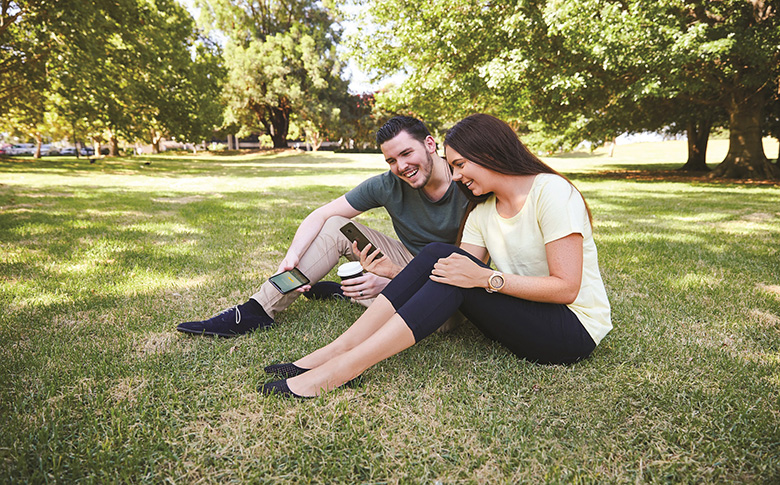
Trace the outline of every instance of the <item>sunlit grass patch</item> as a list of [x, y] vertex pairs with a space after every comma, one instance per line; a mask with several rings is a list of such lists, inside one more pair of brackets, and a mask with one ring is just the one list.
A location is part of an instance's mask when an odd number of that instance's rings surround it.
[[[468, 325], [428, 339], [367, 371], [359, 385], [306, 402], [263, 397], [255, 389], [272, 378], [261, 371], [265, 364], [292, 360], [332, 340], [362, 313], [361, 307], [341, 302], [298, 301], [278, 316], [275, 328], [234, 339], [211, 339], [182, 335], [174, 330], [178, 322], [206, 317], [247, 299], [277, 267], [301, 220], [312, 210], [387, 167], [380, 155], [302, 154], [151, 157], [101, 160], [96, 163], [55, 158], [38, 161], [0, 161], [0, 410], [6, 420], [0, 430], [0, 475], [6, 482], [370, 482], [451, 483], [740, 482], [771, 483], [780, 479], [780, 325], [780, 191], [777, 187], [600, 178], [591, 174], [611, 170], [666, 170], [684, 163], [685, 150], [662, 144], [637, 148], [619, 146], [613, 160], [602, 154], [549, 158], [550, 163], [569, 174], [591, 203], [602, 272], [612, 304], [614, 328], [590, 358], [573, 366], [541, 366], [522, 361]], [[361, 214], [360, 221], [389, 233], [393, 230], [385, 211]]]

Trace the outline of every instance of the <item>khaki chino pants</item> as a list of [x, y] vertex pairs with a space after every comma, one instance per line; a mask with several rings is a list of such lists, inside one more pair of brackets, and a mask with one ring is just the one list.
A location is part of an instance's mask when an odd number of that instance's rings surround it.
[[[297, 267], [310, 279], [312, 283], [319, 281], [329, 273], [338, 263], [339, 259], [343, 256], [352, 261], [358, 261], [359, 257], [352, 252], [351, 242], [341, 233], [340, 228], [351, 219], [339, 216], [335, 216], [328, 219], [309, 247], [301, 257]], [[404, 267], [412, 260], [413, 256], [402, 243], [380, 232], [353, 221], [366, 236], [375, 245], [395, 264]], [[281, 294], [270, 282], [266, 281], [252, 298], [259, 302], [268, 315], [273, 318], [276, 314], [290, 306], [301, 293], [294, 291], [287, 294]], [[465, 319], [460, 313], [456, 313], [445, 324], [440, 327], [439, 331], [444, 332], [450, 330]], [[352, 300], [368, 308], [376, 298], [361, 300]]]
[[[343, 256], [352, 261], [359, 261], [359, 256], [353, 254], [350, 241], [341, 233], [340, 228], [351, 220], [340, 216], [335, 216], [328, 219], [323, 226], [320, 232], [300, 259], [298, 267], [313, 283], [319, 281], [329, 273], [338, 263], [339, 259]], [[397, 265], [404, 267], [413, 259], [413, 255], [400, 242], [366, 226], [353, 221], [366, 236], [375, 245]], [[252, 298], [259, 302], [267, 313], [273, 318], [275, 314], [287, 308], [301, 293], [293, 291], [285, 295], [281, 294], [270, 282], [266, 281]], [[370, 306], [374, 299], [353, 300], [366, 307]]]

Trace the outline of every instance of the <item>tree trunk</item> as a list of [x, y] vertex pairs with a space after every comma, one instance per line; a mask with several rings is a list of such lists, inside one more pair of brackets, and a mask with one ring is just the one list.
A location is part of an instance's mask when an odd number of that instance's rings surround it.
[[92, 138], [93, 149], [93, 153], [94, 152], [92, 156], [96, 158], [100, 155], [100, 146], [101, 138], [96, 136]]
[[150, 132], [151, 137], [152, 153], [155, 154], [159, 154], [160, 152], [160, 142], [161, 138], [154, 129], [151, 129]]
[[76, 136], [76, 131], [75, 124], [76, 123], [72, 124], [73, 137], [73, 141], [75, 146], [75, 154], [77, 159], [81, 158], [80, 157], [80, 144]]
[[289, 128], [289, 118], [291, 110], [286, 100], [281, 100], [279, 107], [270, 107], [268, 110], [270, 121], [270, 127], [267, 126], [269, 135], [272, 139], [274, 144], [274, 148], [287, 148], [287, 136]]
[[324, 137], [318, 131], [312, 130], [307, 130], [306, 133], [308, 139], [312, 147], [312, 151], [318, 151], [324, 141]]
[[761, 180], [780, 180], [780, 167], [769, 162], [763, 150], [761, 125], [763, 112], [767, 97], [765, 92], [749, 93], [743, 90], [737, 90], [731, 95], [727, 108], [729, 116], [729, 128], [730, 132], [729, 149], [727, 156], [709, 176], [715, 178], [756, 179]]
[[38, 136], [35, 136], [36, 146], [36, 147], [33, 158], [36, 159], [40, 159], [41, 157], [42, 145], [42, 137]]
[[684, 166], [677, 170], [692, 172], [710, 171], [706, 164], [706, 152], [712, 125], [712, 120], [709, 116], [695, 121], [687, 122], [687, 136], [688, 158]]
[[114, 157], [118, 156], [118, 141], [115, 134], [114, 130], [110, 130], [109, 141], [109, 156]]
[[609, 155], [610, 158], [614, 157], [614, 155], [616, 147], [616, 137], [613, 137], [611, 141], [611, 146], [610, 150]]

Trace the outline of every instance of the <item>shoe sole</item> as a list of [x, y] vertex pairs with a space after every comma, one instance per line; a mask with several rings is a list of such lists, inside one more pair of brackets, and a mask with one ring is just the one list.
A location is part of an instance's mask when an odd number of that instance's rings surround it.
[[263, 330], [267, 329], [272, 326], [270, 325], [256, 328], [257, 329], [250, 330], [244, 333], [223, 333], [204, 330], [199, 331], [183, 328], [176, 327], [176, 330], [180, 332], [195, 335], [208, 336], [212, 336], [228, 338], [232, 338], [247, 334], [257, 330]]
[[204, 330], [202, 331], [197, 331], [185, 329], [178, 329], [177, 327], [177, 331], [188, 334], [193, 335], [205, 336], [214, 337], [227, 337], [225, 338], [236, 337], [243, 334], [228, 334], [213, 332], [209, 332]]

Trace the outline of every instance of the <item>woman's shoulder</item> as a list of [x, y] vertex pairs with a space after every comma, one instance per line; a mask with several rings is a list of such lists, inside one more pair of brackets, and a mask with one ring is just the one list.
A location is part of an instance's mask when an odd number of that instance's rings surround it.
[[557, 174], [549, 173], [540, 173], [536, 175], [533, 186], [540, 188], [546, 188], [550, 187], [554, 188], [559, 187], [569, 186], [571, 185], [569, 181], [563, 177]]
[[536, 194], [535, 199], [553, 197], [569, 197], [575, 190], [574, 186], [565, 178], [557, 174], [541, 173], [535, 177], [531, 192]]

